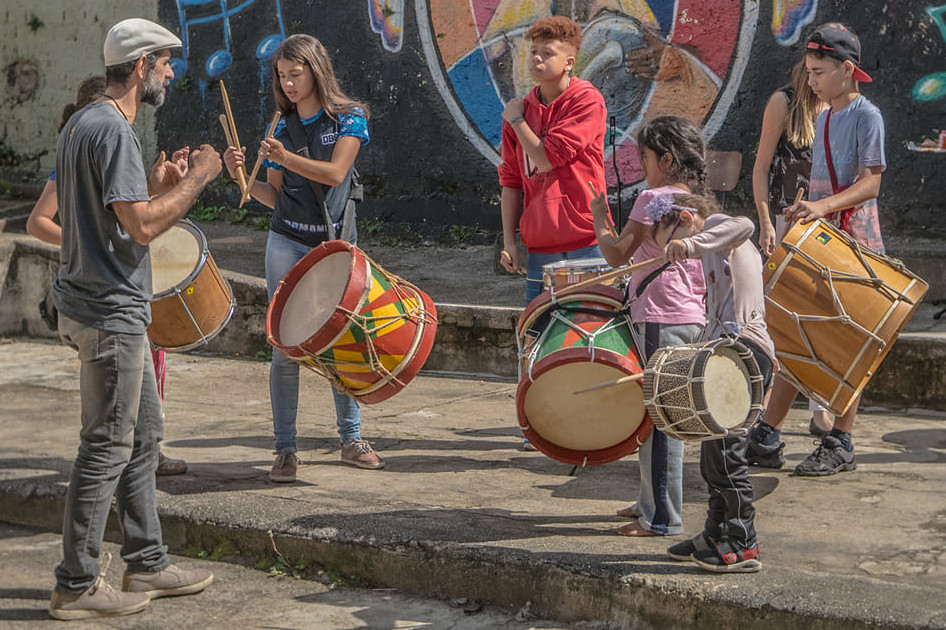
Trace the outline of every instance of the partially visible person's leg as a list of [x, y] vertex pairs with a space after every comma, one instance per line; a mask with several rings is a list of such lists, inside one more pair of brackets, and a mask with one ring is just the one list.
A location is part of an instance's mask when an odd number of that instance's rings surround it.
[[[149, 345], [149, 347], [155, 375], [157, 390], [161, 405], [161, 416], [163, 422], [164, 416], [163, 408], [165, 397], [165, 386], [167, 370], [166, 351], [162, 348]], [[167, 476], [181, 474], [187, 472], [187, 465], [184, 460], [167, 457], [161, 450], [159, 443], [158, 458], [158, 463], [155, 474], [159, 476]]]

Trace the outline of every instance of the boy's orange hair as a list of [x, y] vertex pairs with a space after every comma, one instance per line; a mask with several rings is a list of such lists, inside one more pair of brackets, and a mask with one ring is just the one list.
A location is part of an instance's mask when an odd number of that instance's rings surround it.
[[559, 40], [573, 47], [576, 53], [580, 50], [582, 39], [582, 31], [580, 25], [565, 16], [551, 16], [540, 20], [533, 24], [525, 34], [525, 38], [531, 40]]

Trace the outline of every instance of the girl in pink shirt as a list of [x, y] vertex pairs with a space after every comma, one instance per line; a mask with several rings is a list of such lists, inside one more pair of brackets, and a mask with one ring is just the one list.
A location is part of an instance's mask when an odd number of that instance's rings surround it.
[[[613, 267], [625, 264], [633, 257], [639, 262], [661, 256], [665, 253], [654, 240], [645, 209], [654, 198], [662, 194], [705, 194], [706, 161], [704, 144], [700, 128], [689, 120], [673, 116], [654, 118], [641, 128], [638, 138], [644, 172], [649, 189], [639, 194], [627, 223], [619, 236], [615, 237], [608, 232], [608, 209], [604, 193], [596, 195], [591, 204], [599, 246], [603, 255]], [[645, 362], [659, 347], [697, 342], [701, 337], [705, 323], [705, 283], [700, 261], [687, 259], [664, 265], [656, 264], [633, 273], [627, 292], [636, 344]], [[618, 528], [617, 533], [628, 536], [677, 535], [682, 533], [682, 492], [683, 442], [654, 429], [639, 450], [640, 475], [641, 479], [638, 501], [616, 513], [634, 520]]]

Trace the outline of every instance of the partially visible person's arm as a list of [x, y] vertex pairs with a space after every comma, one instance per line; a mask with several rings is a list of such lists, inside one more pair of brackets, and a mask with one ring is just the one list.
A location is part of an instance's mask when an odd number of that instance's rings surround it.
[[47, 180], [40, 196], [33, 208], [27, 221], [26, 229], [29, 234], [47, 243], [60, 246], [62, 239], [62, 231], [60, 226], [53, 220], [58, 211], [58, 203], [55, 180]]
[[516, 235], [523, 195], [522, 189], [503, 186], [501, 196], [501, 208], [503, 235], [503, 250], [508, 256], [501, 256], [501, 263], [506, 270], [511, 273], [515, 273], [519, 270], [518, 248], [516, 240]]
[[502, 114], [503, 118], [516, 135], [523, 151], [535, 166], [540, 173], [549, 172], [553, 167], [546, 154], [543, 142], [524, 120], [524, 99], [516, 97], [507, 101]]
[[772, 95], [765, 107], [757, 152], [752, 174], [752, 183], [754, 200], [760, 227], [759, 244], [765, 256], [771, 256], [774, 252], [776, 243], [775, 230], [770, 217], [768, 203], [770, 193], [768, 176], [778, 142], [784, 131], [788, 107], [786, 95], [780, 91]]

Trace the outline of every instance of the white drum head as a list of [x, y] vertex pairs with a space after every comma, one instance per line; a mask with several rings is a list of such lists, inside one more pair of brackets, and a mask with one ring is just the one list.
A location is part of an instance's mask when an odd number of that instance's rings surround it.
[[532, 429], [548, 441], [560, 447], [577, 451], [599, 450], [615, 446], [628, 439], [638, 429], [646, 414], [640, 383], [632, 382], [576, 395], [571, 392], [628, 376], [626, 372], [610, 366], [589, 361], [566, 363], [550, 369], [534, 380], [527, 391], [524, 406], [525, 415]]
[[324, 326], [340, 303], [351, 274], [352, 255], [348, 250], [327, 255], [307, 270], [290, 292], [282, 312], [279, 324], [279, 343], [284, 346], [297, 346], [311, 337]]
[[202, 243], [199, 237], [182, 225], [178, 224], [172, 227], [150, 243], [150, 251], [152, 271], [152, 294], [156, 296], [176, 288], [180, 288], [196, 269], [201, 261], [203, 250]]
[[738, 354], [731, 347], [719, 347], [708, 360], [705, 368], [703, 389], [708, 411], [720, 426], [726, 429], [734, 428], [744, 423], [750, 411], [751, 403], [750, 374]]

